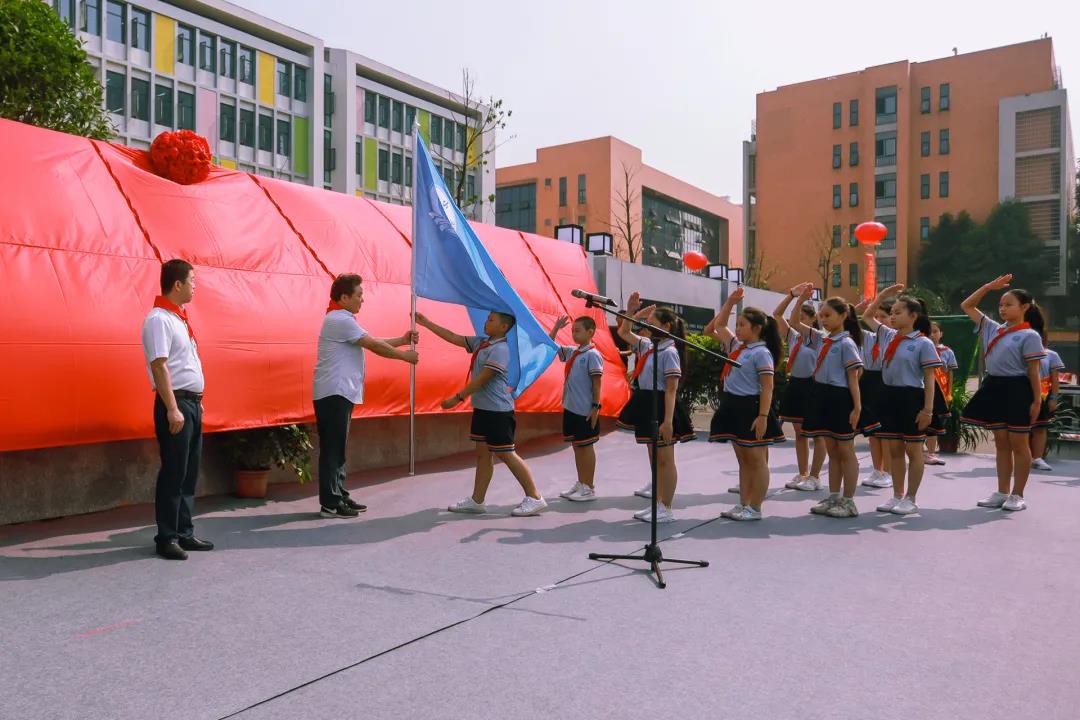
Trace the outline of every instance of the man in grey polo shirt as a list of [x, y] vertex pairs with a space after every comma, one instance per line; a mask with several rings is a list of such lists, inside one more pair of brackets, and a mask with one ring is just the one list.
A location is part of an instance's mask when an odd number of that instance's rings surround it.
[[346, 448], [353, 407], [363, 402], [365, 366], [364, 350], [368, 349], [380, 356], [416, 364], [418, 356], [415, 350], [400, 350], [396, 348], [417, 342], [416, 332], [408, 332], [397, 338], [379, 339], [371, 336], [357, 323], [356, 316], [363, 302], [362, 278], [356, 274], [343, 274], [334, 279], [330, 292], [330, 300], [318, 340], [318, 358], [314, 373], [314, 405], [320, 446], [318, 462], [320, 513], [324, 518], [354, 518], [367, 507], [352, 500], [344, 485], [346, 476]]

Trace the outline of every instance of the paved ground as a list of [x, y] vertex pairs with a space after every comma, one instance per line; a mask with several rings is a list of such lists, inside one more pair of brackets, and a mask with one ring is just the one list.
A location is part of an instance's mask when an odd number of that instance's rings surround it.
[[[466, 493], [472, 476], [464, 458], [423, 466], [414, 478], [391, 472], [352, 478], [371, 510], [358, 521], [319, 520], [310, 488], [278, 488], [268, 503], [212, 497], [199, 503], [198, 533], [216, 541], [219, 549], [178, 564], [155, 559], [150, 552], [150, 508], [145, 506], [0, 530], [0, 716], [19, 720], [66, 718], [489, 718], [723, 717], [765, 719], [859, 718], [1070, 719], [1080, 716], [1080, 691], [1075, 678], [1080, 656], [1080, 462], [1058, 461], [1055, 473], [1037, 476], [1028, 490], [1030, 509], [1014, 516], [974, 506], [993, 487], [991, 457], [963, 455], [932, 471], [921, 494], [922, 513], [904, 518], [872, 512], [882, 493], [859, 493], [860, 518], [838, 521], [808, 515], [809, 494], [779, 490], [766, 505], [766, 520], [750, 525], [715, 519], [733, 499], [724, 491], [735, 479], [731, 449], [699, 442], [679, 446], [679, 523], [662, 527], [666, 555], [710, 560], [709, 569], [668, 569], [669, 589], [656, 590], [639, 563], [603, 564], [587, 560], [588, 551], [633, 551], [645, 541], [648, 527], [628, 517], [644, 503], [629, 495], [647, 475], [644, 452], [623, 435], [609, 435], [600, 443], [602, 500], [585, 506], [556, 501], [544, 517], [517, 519], [506, 515], [520, 495], [503, 467], [497, 470], [488, 517], [457, 517], [436, 510]], [[525, 449], [542, 489], [552, 496], [571, 483], [571, 456], [560, 444], [538, 442]], [[792, 475], [793, 449], [773, 450], [775, 486]]]

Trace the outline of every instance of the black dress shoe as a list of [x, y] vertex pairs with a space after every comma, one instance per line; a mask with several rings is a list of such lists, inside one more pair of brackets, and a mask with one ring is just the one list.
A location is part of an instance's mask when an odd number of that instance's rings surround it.
[[183, 550], [190, 551], [209, 551], [214, 548], [214, 544], [209, 541], [197, 538], [193, 536], [189, 538], [182, 537], [178, 541], [179, 545]]
[[184, 549], [181, 548], [177, 541], [166, 543], [160, 543], [156, 544], [156, 554], [163, 558], [173, 560], [186, 560], [188, 556]]
[[367, 506], [362, 504], [358, 503], [350, 498], [346, 498], [343, 502], [348, 507], [359, 512], [363, 512], [367, 510]]

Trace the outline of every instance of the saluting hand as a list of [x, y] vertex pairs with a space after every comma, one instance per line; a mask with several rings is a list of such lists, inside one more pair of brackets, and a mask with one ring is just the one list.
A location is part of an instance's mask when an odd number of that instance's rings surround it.
[[742, 300], [745, 294], [744, 288], [742, 286], [738, 286], [729, 296], [728, 301], [734, 304]]
[[569, 320], [568, 316], [564, 315], [558, 318], [555, 322], [552, 332], [556, 333], [568, 324]]
[[986, 284], [986, 287], [991, 290], [1002, 290], [1008, 288], [1013, 278], [1013, 274], [1008, 274], [999, 276], [990, 282]]

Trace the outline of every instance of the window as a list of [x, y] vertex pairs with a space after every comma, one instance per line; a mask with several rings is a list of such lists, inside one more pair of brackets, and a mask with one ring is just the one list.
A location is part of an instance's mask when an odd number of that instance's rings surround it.
[[276, 147], [278, 155], [286, 157], [290, 156], [291, 152], [291, 122], [287, 119], [277, 119]]
[[434, 115], [431, 117], [430, 132], [430, 141], [432, 145], [437, 144], [441, 144], [442, 138], [442, 118]]
[[408, 133], [412, 134], [415, 123], [416, 115], [416, 110], [413, 106], [406, 105], [405, 110], [405, 124], [404, 130]]
[[939, 154], [944, 155], [949, 154], [950, 150], [950, 136], [949, 129], [945, 128], [939, 130]]
[[455, 123], [450, 120], [444, 120], [443, 125], [443, 145], [449, 149], [454, 149], [455, 129]]
[[833, 128], [837, 129], [841, 128], [842, 108], [842, 104], [839, 102], [835, 102], [832, 109], [833, 119]]
[[859, 202], [859, 196], [858, 183], [849, 183], [849, 207], [857, 207]]
[[222, 141], [231, 142], [235, 142], [236, 137], [235, 133], [236, 113], [236, 109], [234, 105], [221, 103], [219, 110], [219, 136]]
[[880, 290], [896, 283], [896, 258], [891, 257], [889, 258], [879, 258], [876, 265], [877, 273], [877, 289]]
[[254, 147], [255, 143], [255, 114], [253, 110], [249, 109], [241, 109], [239, 117], [239, 141], [241, 145], [248, 147]]
[[559, 206], [564, 208], [567, 204], [567, 177], [559, 177]]
[[74, 28], [75, 23], [74, 0], [53, 0], [53, 7], [59, 16], [61, 20], [71, 28]]
[[832, 166], [835, 170], [841, 168], [842, 164], [842, 146], [838, 144], [833, 145]]
[[859, 107], [859, 103], [857, 99], [853, 99], [849, 101], [849, 126], [854, 127], [858, 125]]
[[456, 149], [460, 152], [464, 153], [466, 150], [467, 130], [465, 126], [459, 123], [456, 130], [456, 143], [457, 141]]
[[894, 86], [883, 88], [878, 88], [875, 93], [876, 124], [880, 125], [895, 124], [897, 120], [897, 88]]
[[260, 113], [258, 120], [258, 150], [268, 152], [273, 151], [273, 119], [271, 115]]
[[392, 107], [393, 103], [390, 98], [380, 95], [378, 99], [378, 126], [389, 129], [391, 124]]
[[849, 263], [849, 275], [848, 282], [850, 287], [858, 287], [859, 283], [859, 268], [858, 263]]
[[949, 196], [949, 171], [943, 171], [939, 173], [939, 197], [946, 198]]
[[178, 129], [182, 129], [195, 130], [195, 97], [193, 93], [179, 91], [177, 99], [178, 119]]
[[391, 158], [391, 182], [398, 184], [402, 184], [403, 180], [403, 155], [399, 152], [393, 152]]
[[126, 43], [126, 34], [125, 9], [123, 4], [111, 0], [107, 0], [106, 5], [106, 39], [118, 43]]
[[405, 168], [405, 185], [411, 187], [413, 183], [413, 158], [407, 155], [404, 160]]
[[336, 170], [336, 148], [332, 147], [332, 134], [330, 130], [323, 130], [323, 153], [324, 175], [324, 183], [331, 183], [333, 179], [333, 171]]
[[948, 83], [942, 83], [939, 87], [939, 110], [944, 111], [950, 109], [950, 87]]
[[836, 288], [841, 287], [841, 276], [842, 268], [841, 264], [835, 264], [832, 266], [831, 281], [832, 287]]
[[896, 175], [894, 172], [875, 176], [875, 207], [896, 207]]
[[466, 197], [467, 201], [476, 201], [476, 187], [475, 182], [476, 178], [474, 173], [469, 173], [466, 177]]
[[173, 88], [168, 85], [155, 84], [155, 95], [154, 120], [155, 124], [165, 126], [170, 128], [174, 127], [173, 107]]
[[291, 96], [291, 63], [278, 59], [276, 61], [277, 83], [277, 94], [288, 97]]
[[837, 248], [841, 247], [841, 225], [832, 225], [832, 247]]
[[307, 69], [300, 66], [294, 66], [294, 74], [293, 97], [296, 101], [307, 102]]
[[223, 40], [219, 42], [219, 72], [221, 76], [236, 79], [236, 44]]
[[929, 239], [930, 231], [930, 217], [920, 217], [920, 240], [924, 241]]
[[179, 64], [194, 65], [194, 29], [190, 27], [178, 24], [177, 29], [176, 59]]
[[920, 112], [923, 114], [927, 114], [931, 112], [931, 89], [928, 85], [920, 88]]
[[215, 44], [215, 36], [199, 31], [199, 69], [212, 73], [216, 71]]
[[577, 215], [577, 224], [580, 226], [584, 227], [586, 224], [587, 217], [583, 215], [579, 215], [578, 217]]
[[[496, 218], [496, 224], [501, 227], [512, 228], [529, 232], [536, 232], [536, 201], [537, 187], [535, 183], [526, 184], [497, 188], [495, 204]], [[551, 223], [551, 219], [546, 219], [544, 224], [548, 227]]]
[[136, 78], [132, 78], [131, 85], [131, 118], [148, 122], [150, 119], [150, 83], [146, 80]]
[[889, 131], [875, 134], [875, 166], [881, 167], [896, 165], [896, 131]]
[[454, 192], [455, 182], [455, 172], [453, 166], [448, 165], [443, 168], [444, 181], [447, 187], [451, 189], [451, 192]]
[[928, 199], [930, 196], [930, 174], [920, 174], [920, 199]]
[[886, 229], [886, 235], [881, 244], [879, 249], [890, 249], [895, 248], [896, 240], [896, 216], [878, 217], [878, 221], [885, 225]]
[[857, 247], [859, 243], [855, 233], [855, 230], [859, 224], [855, 223], [850, 223], [848, 230], [849, 233], [848, 238], [848, 243], [849, 247]]
[[403, 128], [404, 108], [402, 103], [398, 101], [392, 101], [391, 116], [391, 129], [396, 132], [403, 132]]
[[250, 48], [245, 48], [241, 47], [239, 58], [239, 78], [240, 82], [248, 84], [254, 84], [255, 51]]
[[920, 135], [920, 155], [927, 158], [930, 154], [931, 140], [929, 131], [923, 131]]
[[[84, 0], [83, 7], [83, 15], [82, 30], [90, 34], [100, 36], [101, 32], [101, 13], [100, 4], [101, 0]], [[73, 2], [73, 0], [61, 0], [67, 2]]]
[[118, 114], [124, 114], [125, 110], [125, 91], [126, 79], [124, 74], [111, 71], [106, 71], [106, 109], [110, 112]]
[[849, 166], [854, 167], [858, 165], [859, 161], [858, 142], [851, 142], [849, 145]]
[[354, 144], [354, 157], [355, 173], [358, 177], [362, 175], [363, 167], [363, 149], [362, 151], [363, 142], [358, 140]]
[[586, 204], [586, 174], [578, 174], [578, 204]]
[[841, 208], [842, 204], [841, 197], [841, 185], [833, 185], [832, 190], [832, 206], [836, 209]]
[[378, 151], [378, 179], [381, 181], [389, 181], [389, 150], [381, 148]]
[[370, 91], [365, 91], [364, 117], [365, 123], [375, 124], [377, 120], [377, 94]]
[[130, 41], [133, 48], [149, 51], [150, 47], [150, 13], [144, 10], [132, 7], [130, 11], [131, 15], [131, 36]]

